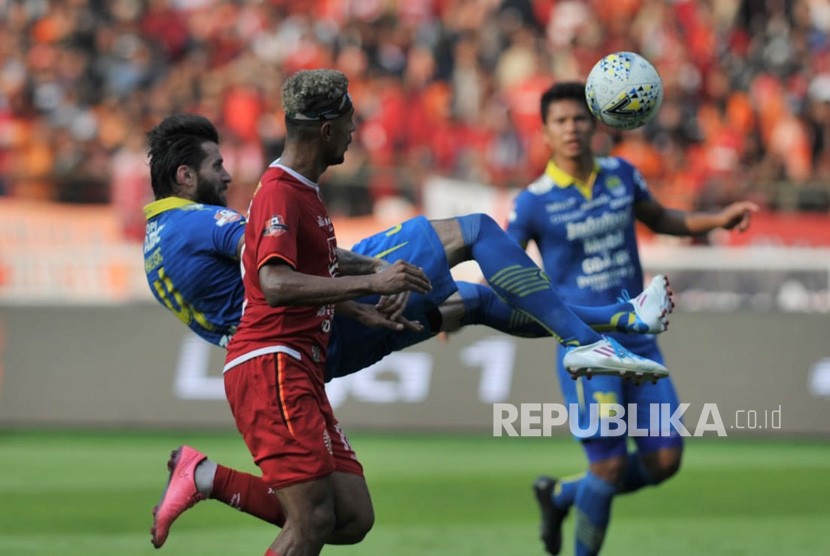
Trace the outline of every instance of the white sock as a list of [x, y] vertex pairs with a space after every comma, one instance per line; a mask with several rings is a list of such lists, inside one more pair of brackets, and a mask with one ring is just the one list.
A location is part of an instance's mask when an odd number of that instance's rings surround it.
[[194, 474], [194, 482], [199, 493], [207, 497], [209, 497], [212, 491], [215, 476], [217, 468], [217, 464], [207, 459], [205, 459], [197, 465]]

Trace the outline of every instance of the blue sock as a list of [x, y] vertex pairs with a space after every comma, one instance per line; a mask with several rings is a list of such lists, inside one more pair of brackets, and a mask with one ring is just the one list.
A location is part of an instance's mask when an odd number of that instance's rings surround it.
[[575, 476], [562, 478], [558, 480], [554, 489], [552, 499], [555, 506], [561, 510], [566, 511], [574, 504], [579, 485], [586, 475], [584, 473]]
[[[462, 320], [462, 325], [484, 325], [510, 335], [531, 338], [539, 338], [551, 335], [531, 317], [518, 310], [513, 309], [497, 296], [488, 285], [457, 281], [456, 285], [465, 307], [465, 314]], [[615, 304], [598, 307], [566, 304], [577, 317], [596, 331], [634, 332], [632, 323], [636, 322], [636, 317], [629, 302]]]
[[645, 467], [638, 452], [628, 454], [626, 469], [626, 474], [619, 490], [620, 494], [633, 492], [645, 486], [656, 484], [655, 480]]
[[576, 556], [586, 556], [599, 554], [610, 518], [612, 500], [617, 491], [615, 486], [602, 480], [591, 472], [587, 472], [577, 488], [574, 506], [575, 510], [574, 514], [576, 526], [575, 552]]
[[465, 243], [470, 248], [471, 253], [494, 292], [513, 308], [532, 317], [563, 345], [583, 345], [600, 341], [600, 336], [574, 314], [554, 291], [546, 274], [533, 263], [522, 248], [499, 227], [491, 217], [481, 214], [458, 217]]
[[519, 311], [512, 308], [502, 301], [488, 285], [458, 281], [456, 284], [465, 308], [465, 312], [461, 322], [463, 326], [472, 325], [484, 325], [494, 329], [511, 335], [532, 338], [549, 337], [550, 335], [543, 327], [530, 317]]
[[568, 305], [572, 312], [583, 321], [589, 325], [593, 330], [603, 332], [611, 331], [626, 332], [645, 332], [638, 328], [636, 314], [634, 313], [632, 305], [628, 302], [622, 302], [611, 305], [597, 306]]

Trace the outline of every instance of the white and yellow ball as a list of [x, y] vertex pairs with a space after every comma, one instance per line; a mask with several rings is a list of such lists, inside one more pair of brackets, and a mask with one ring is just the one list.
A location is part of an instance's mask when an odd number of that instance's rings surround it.
[[653, 119], [663, 101], [663, 87], [661, 78], [654, 66], [639, 54], [621, 51], [607, 55], [595, 64], [588, 76], [585, 89], [586, 99], [589, 108], [595, 117], [607, 125], [619, 129], [628, 130], [641, 127]]

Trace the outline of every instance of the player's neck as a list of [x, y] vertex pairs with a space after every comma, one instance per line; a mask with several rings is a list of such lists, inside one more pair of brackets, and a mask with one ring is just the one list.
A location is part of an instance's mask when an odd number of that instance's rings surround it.
[[291, 143], [287, 143], [280, 158], [280, 164], [287, 167], [313, 182], [317, 183], [320, 177], [326, 169], [319, 156], [317, 150], [304, 144]]
[[569, 157], [553, 156], [552, 160], [557, 167], [572, 176], [584, 182], [587, 182], [594, 170], [594, 159], [590, 152], [578, 157]]

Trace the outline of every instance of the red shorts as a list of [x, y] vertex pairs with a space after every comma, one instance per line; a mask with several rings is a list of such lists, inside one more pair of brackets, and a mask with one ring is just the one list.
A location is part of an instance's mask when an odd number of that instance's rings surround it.
[[282, 488], [295, 484], [325, 477], [336, 471], [363, 476], [363, 470], [336, 419], [325, 392], [322, 370], [318, 364], [305, 360], [301, 361], [285, 353], [273, 353], [252, 358], [233, 367], [224, 373], [225, 391], [237, 426], [256, 463], [263, 473], [263, 480], [273, 488]]

